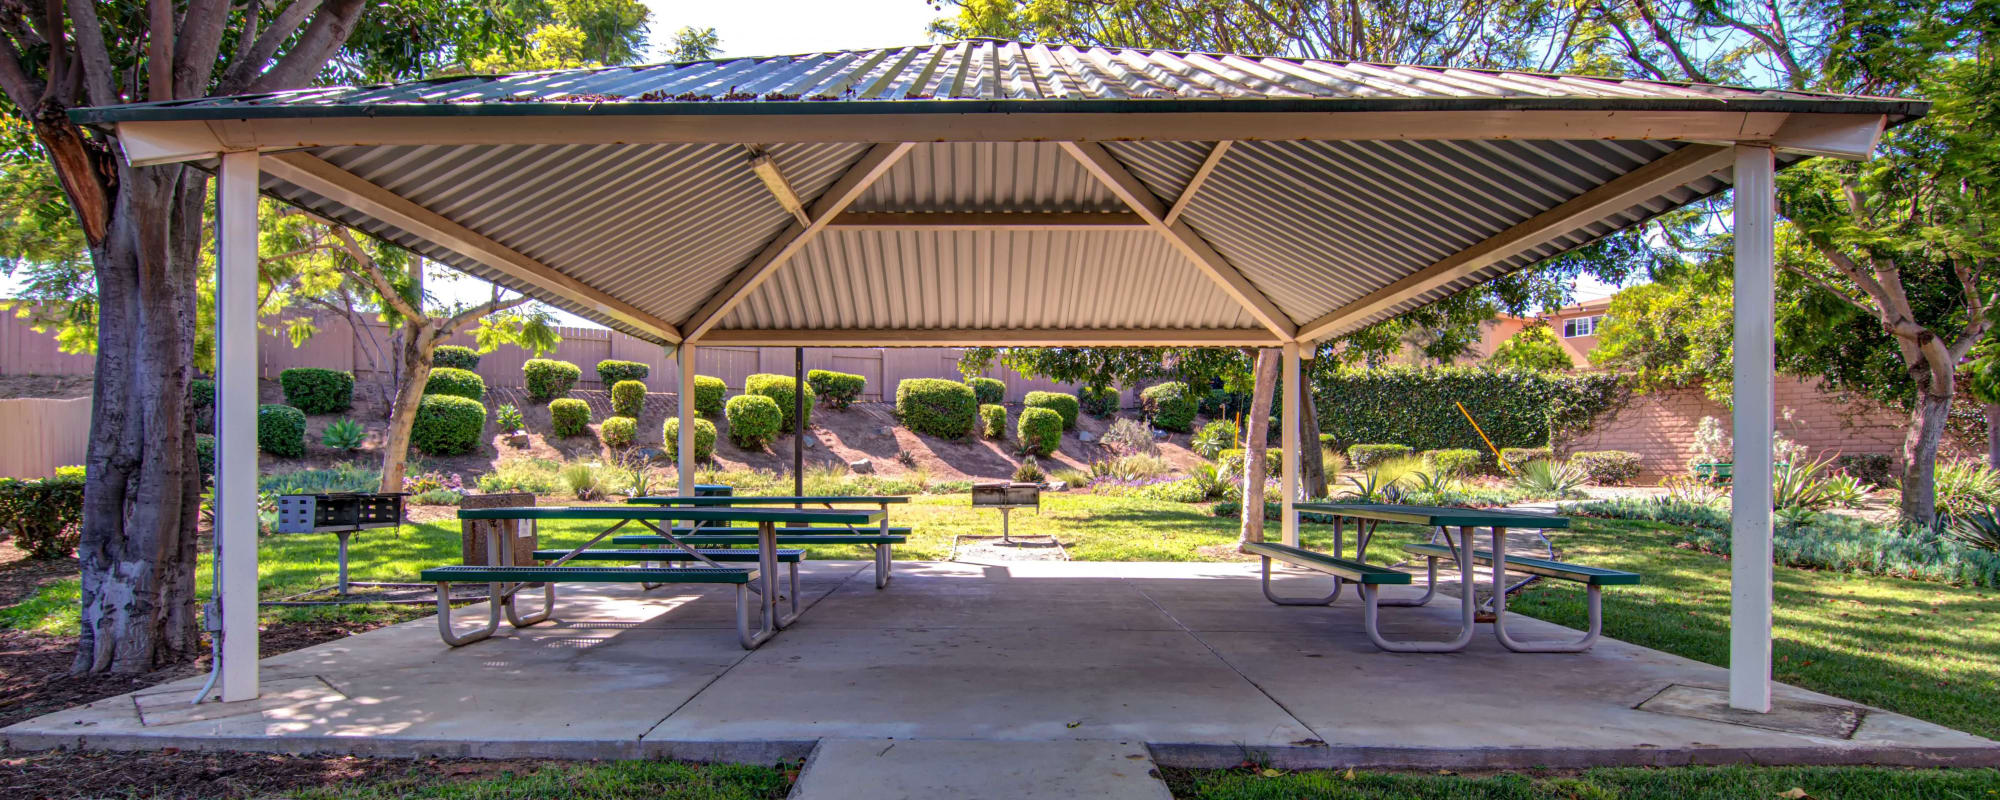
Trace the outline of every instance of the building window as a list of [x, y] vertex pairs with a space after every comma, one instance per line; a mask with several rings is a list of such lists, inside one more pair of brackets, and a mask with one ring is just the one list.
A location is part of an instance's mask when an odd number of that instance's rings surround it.
[[1591, 316], [1566, 319], [1563, 325], [1563, 338], [1571, 338], [1595, 335], [1602, 324], [1603, 319], [1602, 315]]

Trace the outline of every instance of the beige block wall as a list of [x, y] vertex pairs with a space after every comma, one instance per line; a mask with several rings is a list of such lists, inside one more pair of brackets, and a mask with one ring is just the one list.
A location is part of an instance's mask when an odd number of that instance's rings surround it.
[[[1731, 410], [1706, 398], [1697, 386], [1637, 395], [1568, 444], [1567, 450], [1622, 450], [1640, 453], [1645, 479], [1651, 480], [1683, 470], [1693, 450], [1695, 432], [1703, 416], [1717, 416], [1726, 431], [1731, 428]], [[1887, 453], [1898, 462], [1907, 416], [1868, 400], [1827, 393], [1817, 388], [1817, 381], [1780, 376], [1775, 386], [1779, 433], [1807, 447], [1816, 458], [1837, 454]]]

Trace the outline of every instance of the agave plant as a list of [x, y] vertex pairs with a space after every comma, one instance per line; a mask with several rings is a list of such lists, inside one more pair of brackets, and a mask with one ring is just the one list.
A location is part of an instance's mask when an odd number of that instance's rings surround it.
[[1978, 512], [2000, 503], [2000, 472], [1983, 463], [1973, 460], [1938, 461], [1935, 468], [1935, 502], [1940, 513], [1953, 518]]
[[1213, 464], [1205, 463], [1195, 465], [1188, 470], [1187, 479], [1200, 493], [1203, 500], [1221, 499], [1226, 496], [1231, 486], [1228, 471]]
[[1544, 459], [1529, 462], [1521, 467], [1512, 482], [1515, 488], [1532, 496], [1541, 497], [1566, 498], [1580, 494], [1580, 488], [1587, 482], [1588, 476], [1583, 468], [1564, 462]]
[[1860, 479], [1845, 472], [1836, 472], [1825, 481], [1825, 493], [1832, 505], [1843, 508], [1858, 508], [1862, 506], [1867, 495], [1867, 487]]
[[1716, 506], [1726, 496], [1726, 492], [1710, 482], [1686, 473], [1667, 477], [1661, 483], [1661, 487], [1666, 490], [1669, 501], [1705, 506]]
[[1801, 455], [1774, 465], [1773, 478], [1773, 502], [1776, 509], [1802, 509], [1817, 511], [1832, 507], [1836, 502], [1829, 489], [1829, 468], [1834, 460], [1832, 456], [1815, 461]]
[[1353, 488], [1343, 491], [1342, 496], [1366, 503], [1395, 503], [1400, 501], [1406, 485], [1416, 480], [1416, 476], [1422, 474], [1422, 460], [1417, 457], [1404, 457], [1381, 462], [1371, 467], [1358, 476], [1349, 475], [1346, 479]]
[[1954, 516], [1944, 530], [1948, 537], [1973, 548], [1993, 552], [2000, 552], [2000, 509], [1990, 505], [1980, 510]]

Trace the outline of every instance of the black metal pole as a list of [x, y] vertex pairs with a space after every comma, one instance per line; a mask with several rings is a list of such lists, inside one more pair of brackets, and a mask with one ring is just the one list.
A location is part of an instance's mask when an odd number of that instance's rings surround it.
[[794, 423], [795, 427], [794, 456], [794, 477], [795, 489], [794, 496], [803, 496], [803, 453], [805, 440], [806, 416], [803, 347], [795, 347]]

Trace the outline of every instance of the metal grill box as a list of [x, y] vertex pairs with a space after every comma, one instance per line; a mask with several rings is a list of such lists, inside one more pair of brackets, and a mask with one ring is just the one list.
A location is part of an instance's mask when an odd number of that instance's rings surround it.
[[333, 494], [293, 494], [279, 496], [277, 533], [305, 533], [346, 530], [351, 531], [397, 526], [402, 522], [405, 493], [337, 493]]

